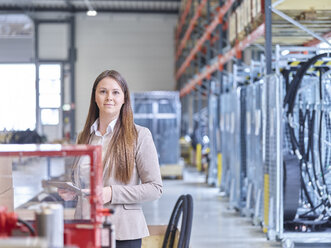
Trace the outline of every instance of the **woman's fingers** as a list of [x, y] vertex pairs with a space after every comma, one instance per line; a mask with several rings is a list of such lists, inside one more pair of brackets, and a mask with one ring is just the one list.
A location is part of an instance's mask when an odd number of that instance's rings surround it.
[[72, 191], [64, 189], [60, 189], [59, 187], [58, 192], [58, 193], [62, 199], [66, 201], [73, 200], [76, 196], [76, 194]]

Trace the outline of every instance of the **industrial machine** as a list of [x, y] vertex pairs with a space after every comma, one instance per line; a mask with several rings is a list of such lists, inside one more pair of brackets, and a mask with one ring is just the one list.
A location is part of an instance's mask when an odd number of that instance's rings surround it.
[[[250, 84], [244, 85], [245, 68], [237, 66], [233, 69], [233, 83], [228, 87], [229, 91], [221, 95], [221, 109], [220, 124], [223, 156], [222, 177], [220, 188], [222, 192], [229, 196], [229, 206], [234, 208], [244, 215], [252, 217], [254, 225], [261, 225], [268, 238], [272, 240], [278, 239], [283, 241], [285, 247], [293, 247], [294, 243], [331, 243], [330, 235], [331, 231], [331, 175], [330, 170], [331, 154], [330, 137], [331, 68], [330, 53], [318, 48], [296, 47], [284, 47], [276, 46], [275, 54], [273, 63], [274, 73], [267, 76], [260, 77], [264, 70], [263, 66], [258, 72], [251, 67], [246, 73]], [[261, 65], [265, 64], [261, 55]]]
[[270, 175], [270, 199], [273, 199], [273, 204], [269, 200], [269, 221], [268, 234], [272, 239], [274, 235], [284, 241], [284, 247], [290, 247], [295, 243], [331, 243], [330, 234], [331, 230], [330, 213], [330, 161], [331, 157], [330, 148], [330, 95], [330, 70], [331, 64], [329, 52], [322, 49], [301, 47], [281, 47], [277, 46], [275, 54], [275, 67], [277, 75], [282, 75], [281, 80], [275, 86], [278, 90], [269, 88], [269, 96], [273, 96], [275, 92], [280, 92], [281, 98], [276, 99], [280, 114], [277, 119], [276, 125], [279, 127], [277, 133], [282, 139], [277, 146], [272, 147], [274, 155], [270, 152], [265, 158], [277, 157], [272, 170], [274, 173]]
[[[38, 145], [0, 145], [0, 207], [0, 246], [13, 247], [8, 243], [25, 242], [25, 246], [32, 241], [27, 236], [38, 236], [43, 242], [39, 247], [115, 247], [114, 233], [108, 218], [111, 214], [109, 209], [103, 209], [102, 198], [102, 180], [101, 147], [86, 145], [50, 145], [46, 144]], [[70, 197], [59, 196], [60, 189], [65, 191]], [[16, 236], [25, 236], [19, 238]]]

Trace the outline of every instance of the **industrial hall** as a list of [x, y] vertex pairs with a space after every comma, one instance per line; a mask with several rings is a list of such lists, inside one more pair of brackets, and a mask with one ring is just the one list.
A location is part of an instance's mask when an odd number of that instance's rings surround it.
[[331, 0], [0, 0], [0, 248], [298, 248], [331, 247]]

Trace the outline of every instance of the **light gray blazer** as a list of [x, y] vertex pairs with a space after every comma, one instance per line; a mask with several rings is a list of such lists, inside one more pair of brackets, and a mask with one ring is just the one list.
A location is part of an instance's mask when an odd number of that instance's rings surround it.
[[[104, 173], [103, 182], [105, 186], [112, 186], [112, 198], [111, 202], [104, 205], [105, 207], [114, 209], [115, 213], [110, 218], [111, 223], [115, 226], [115, 234], [116, 240], [126, 240], [137, 239], [149, 236], [148, 230], [144, 215], [140, 203], [155, 200], [161, 197], [162, 193], [162, 183], [157, 153], [152, 137], [151, 133], [147, 128], [137, 125], [136, 126], [138, 133], [138, 138], [135, 157], [135, 165], [132, 177], [129, 183], [125, 184], [116, 180], [112, 175], [109, 178], [107, 172]], [[85, 215], [89, 215], [89, 211], [84, 210], [84, 205], [88, 204], [87, 198], [86, 201], [78, 201], [75, 216], [88, 217]]]

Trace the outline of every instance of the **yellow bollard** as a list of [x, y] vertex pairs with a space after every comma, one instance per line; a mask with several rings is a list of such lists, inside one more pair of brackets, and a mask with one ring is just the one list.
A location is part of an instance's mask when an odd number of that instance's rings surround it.
[[200, 167], [202, 167], [201, 163], [201, 159], [202, 153], [201, 155], [202, 149], [202, 148], [201, 144], [197, 144], [196, 149], [196, 166], [198, 171], [201, 171], [202, 168]]

